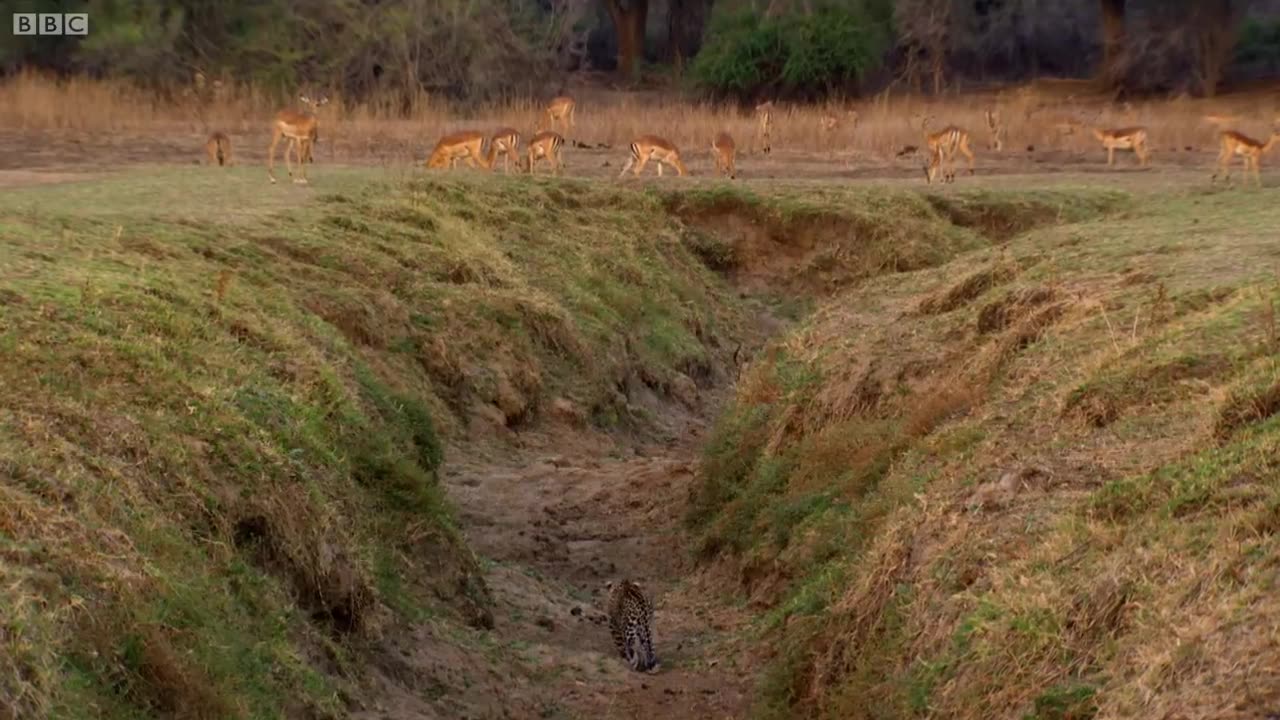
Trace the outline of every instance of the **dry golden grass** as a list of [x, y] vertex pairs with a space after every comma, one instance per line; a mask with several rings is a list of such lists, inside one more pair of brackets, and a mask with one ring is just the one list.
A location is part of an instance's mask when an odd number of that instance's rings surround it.
[[[1069, 84], [1066, 98], [1053, 86], [1041, 83], [1001, 92], [931, 98], [899, 94], [885, 94], [844, 104], [794, 105], [775, 103], [771, 133], [772, 146], [780, 151], [829, 152], [857, 157], [890, 159], [907, 145], [921, 145], [920, 118], [929, 114], [939, 126], [954, 124], [969, 130], [977, 152], [991, 152], [993, 136], [986, 119], [987, 110], [998, 110], [1005, 153], [1023, 153], [1028, 147], [1082, 152], [1098, 145], [1087, 127], [1147, 126], [1155, 153], [1216, 147], [1215, 134], [1226, 127], [1263, 137], [1277, 114], [1273, 98], [1249, 94], [1204, 101], [1185, 97], [1115, 104]], [[21, 72], [0, 84], [0, 125], [13, 129], [128, 134], [208, 132], [211, 128], [234, 134], [268, 132], [271, 117], [284, 106], [278, 98], [255, 87], [233, 83], [165, 98], [120, 81], [79, 78], [57, 79], [33, 72]], [[756, 115], [733, 106], [693, 103], [679, 98], [593, 90], [576, 91], [575, 129], [568, 133], [570, 141], [621, 147], [640, 134], [657, 133], [684, 149], [705, 150], [718, 132], [729, 131], [742, 152], [758, 152]], [[376, 98], [354, 104], [336, 96], [321, 112], [322, 137], [334, 137], [356, 155], [378, 141], [396, 140], [427, 144], [442, 134], [468, 128], [516, 127], [528, 137], [545, 126], [544, 98], [532, 98], [460, 112], [442, 100], [424, 94], [405, 104], [400, 99]]]
[[[708, 534], [738, 532], [741, 562], [755, 569], [752, 587], [770, 587], [773, 662], [763, 685], [761, 717], [885, 718], [901, 717], [1000, 718], [1263, 717], [1280, 697], [1265, 669], [1280, 662], [1275, 636], [1280, 610], [1271, 591], [1280, 507], [1270, 469], [1280, 438], [1280, 403], [1274, 358], [1276, 285], [1264, 243], [1276, 221], [1275, 202], [1264, 192], [1137, 197], [1123, 215], [1037, 231], [997, 249], [965, 254], [937, 269], [873, 278], [828, 302], [778, 345], [777, 359], [758, 359], [751, 375], [774, 377], [767, 405], [739, 405], [723, 427], [793, 428], [770, 446], [745, 433], [743, 443], [721, 439], [704, 469], [726, 502], [720, 514], [703, 509]], [[825, 547], [808, 540], [812, 527], [829, 536]], [[823, 550], [792, 549], [800, 537]], [[1189, 229], [1206, 224], [1213, 229], [1188, 238]]]

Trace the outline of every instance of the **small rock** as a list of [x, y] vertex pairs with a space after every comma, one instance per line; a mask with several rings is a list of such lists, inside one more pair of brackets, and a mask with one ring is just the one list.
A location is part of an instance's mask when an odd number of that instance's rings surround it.
[[580, 606], [576, 606], [571, 609], [570, 614], [575, 617], [580, 617], [583, 612], [582, 608]]
[[535, 622], [540, 627], [548, 631], [554, 631], [555, 625], [551, 619], [547, 617], [539, 617]]

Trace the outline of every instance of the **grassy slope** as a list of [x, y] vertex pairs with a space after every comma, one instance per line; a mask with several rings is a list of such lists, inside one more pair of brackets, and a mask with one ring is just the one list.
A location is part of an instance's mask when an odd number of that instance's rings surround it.
[[704, 551], [734, 559], [749, 597], [764, 610], [761, 630], [778, 647], [762, 687], [760, 714], [767, 717], [1163, 717], [1170, 712], [1221, 717], [1273, 709], [1278, 689], [1267, 670], [1280, 664], [1276, 587], [1280, 494], [1274, 480], [1280, 425], [1271, 415], [1280, 408], [1274, 233], [1280, 218], [1273, 192], [1233, 191], [1137, 197], [1118, 214], [1030, 231], [1002, 247], [971, 252], [940, 268], [873, 279], [827, 303], [747, 370], [705, 456], [705, 478], [689, 518], [702, 535]]
[[628, 410], [624, 382], [632, 375], [660, 390], [714, 367], [739, 322], [717, 280], [685, 248], [655, 196], [576, 183], [464, 178], [409, 181], [335, 169], [309, 189], [266, 186], [257, 167], [224, 171], [200, 168], [136, 174], [108, 180], [6, 193], [0, 207], [0, 602], [0, 716], [142, 717], [180, 710], [210, 716], [340, 715], [367, 638], [395, 623], [429, 616], [484, 626], [487, 593], [436, 484], [443, 436], [461, 438], [469, 423], [521, 426], [537, 422], [552, 406], [593, 416], [599, 424], [644, 422]]

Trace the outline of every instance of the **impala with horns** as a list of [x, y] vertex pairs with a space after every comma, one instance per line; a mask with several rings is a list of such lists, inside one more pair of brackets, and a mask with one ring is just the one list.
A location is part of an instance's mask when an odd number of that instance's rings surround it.
[[[319, 123], [317, 115], [319, 108], [329, 102], [327, 95], [313, 99], [303, 94], [299, 99], [303, 104], [312, 108], [312, 112], [300, 112], [288, 109], [279, 111], [274, 119], [272, 140], [268, 152], [268, 174], [271, 182], [275, 183], [276, 179], [273, 172], [276, 149], [281, 138], [287, 138], [289, 143], [285, 149], [284, 155], [288, 173], [295, 183], [306, 184], [305, 169], [306, 161], [311, 160], [311, 146], [317, 140]], [[290, 150], [295, 152], [299, 159], [299, 177], [293, 178], [293, 170], [290, 158]]]

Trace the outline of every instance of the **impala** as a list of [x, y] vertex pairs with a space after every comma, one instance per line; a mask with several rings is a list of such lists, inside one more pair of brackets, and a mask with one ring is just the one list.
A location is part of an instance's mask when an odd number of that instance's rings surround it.
[[504, 159], [504, 172], [510, 175], [512, 158], [518, 158], [517, 152], [520, 138], [519, 132], [513, 128], [503, 127], [495, 131], [490, 140], [490, 147], [486, 162], [489, 168], [493, 168], [497, 155], [501, 154]]
[[970, 140], [968, 132], [954, 125], [948, 126], [936, 133], [929, 133], [928, 128], [932, 118], [926, 117], [920, 122], [928, 152], [928, 159], [925, 168], [927, 182], [931, 183], [941, 170], [944, 182], [954, 182], [955, 172], [955, 156], [958, 152], [968, 159], [969, 175], [975, 174], [975, 163], [974, 156], [969, 146]]
[[1211, 183], [1216, 181], [1220, 173], [1226, 183], [1230, 180], [1230, 163], [1233, 156], [1240, 156], [1245, 167], [1246, 183], [1251, 169], [1257, 185], [1261, 187], [1260, 170], [1260, 157], [1269, 152], [1280, 139], [1280, 131], [1274, 130], [1267, 142], [1263, 143], [1234, 130], [1220, 132], [1220, 151], [1217, 170], [1211, 178]]
[[209, 164], [211, 165], [216, 164], [220, 166], [224, 165], [228, 166], [232, 164], [231, 155], [231, 142], [229, 137], [225, 133], [219, 132], [214, 132], [209, 137], [205, 146]]
[[576, 103], [573, 98], [566, 96], [557, 96], [550, 101], [544, 110], [548, 123], [548, 129], [554, 130], [557, 122], [561, 123], [564, 127], [566, 135], [574, 126], [574, 114]]
[[303, 104], [312, 107], [312, 112], [299, 112], [287, 109], [278, 112], [273, 122], [273, 135], [268, 154], [268, 173], [271, 183], [277, 182], [273, 172], [276, 147], [282, 137], [288, 138], [289, 144], [285, 149], [284, 156], [289, 175], [293, 178], [293, 171], [289, 153], [291, 149], [297, 153], [299, 160], [299, 177], [293, 179], [295, 183], [306, 184], [305, 169], [305, 160], [311, 160], [311, 146], [318, 136], [318, 108], [328, 103], [328, 96], [322, 96], [314, 100], [303, 94], [299, 99]]
[[711, 145], [711, 150], [717, 173], [728, 176], [731, 180], [736, 178], [736, 148], [733, 138], [726, 132], [719, 132], [715, 137]]
[[1003, 152], [1005, 131], [1002, 125], [1000, 113], [999, 109], [989, 109], [984, 112], [984, 117], [991, 137], [990, 148], [996, 152]]
[[1117, 149], [1133, 151], [1140, 165], [1144, 166], [1148, 164], [1149, 154], [1147, 147], [1147, 133], [1145, 128], [1140, 126], [1115, 129], [1108, 129], [1092, 128], [1093, 134], [1102, 144], [1108, 153], [1108, 167], [1114, 166], [1114, 156]]
[[462, 131], [441, 137], [434, 147], [426, 163], [427, 169], [442, 168], [447, 166], [451, 169], [456, 168], [458, 160], [463, 159], [473, 168], [480, 167], [490, 169], [482, 153], [482, 149], [485, 138], [483, 133], [475, 131]]
[[559, 134], [553, 131], [542, 131], [533, 136], [528, 145], [527, 154], [527, 161], [529, 174], [534, 174], [535, 166], [538, 159], [546, 158], [551, 167], [552, 173], [559, 174], [561, 166], [561, 149], [564, 143], [564, 138]]
[[618, 177], [624, 176], [628, 170], [632, 170], [634, 175], [638, 176], [651, 159], [657, 163], [657, 173], [660, 178], [663, 173], [663, 165], [669, 165], [676, 169], [678, 175], [683, 176], [688, 174], [687, 170], [680, 157], [678, 149], [671, 143], [665, 139], [654, 135], [645, 135], [637, 138], [630, 146], [631, 154]]
[[755, 111], [757, 118], [757, 124], [756, 141], [760, 143], [762, 152], [768, 155], [771, 151], [770, 134], [772, 121], [773, 101], [765, 101], [755, 106]]

